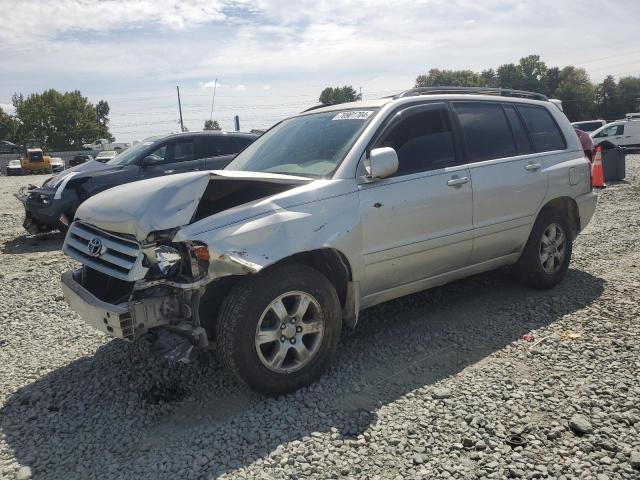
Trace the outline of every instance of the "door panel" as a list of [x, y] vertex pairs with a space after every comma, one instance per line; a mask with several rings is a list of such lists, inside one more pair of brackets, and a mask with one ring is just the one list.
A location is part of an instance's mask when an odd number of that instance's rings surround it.
[[364, 296], [433, 276], [462, 267], [468, 264], [472, 246], [472, 192], [469, 169], [457, 166], [448, 168], [382, 180], [360, 186], [360, 205], [363, 229], [365, 273], [362, 284], [362, 291]]
[[156, 163], [141, 167], [141, 177], [148, 178], [198, 170], [202, 169], [203, 161], [198, 156], [198, 152], [196, 151], [193, 138], [182, 138], [171, 140], [160, 146], [148, 156], [156, 158]]
[[475, 234], [472, 259], [472, 263], [477, 263], [519, 251], [525, 243], [536, 213], [546, 194], [547, 186], [547, 177], [543, 158], [535, 154], [511, 159], [502, 159], [469, 165], [474, 189], [473, 211]]

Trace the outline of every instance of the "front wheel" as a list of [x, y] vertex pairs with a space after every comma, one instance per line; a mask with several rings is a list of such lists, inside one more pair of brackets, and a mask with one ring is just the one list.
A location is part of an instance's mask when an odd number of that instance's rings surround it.
[[566, 216], [559, 210], [552, 208], [545, 208], [540, 213], [535, 222], [527, 243], [514, 270], [517, 277], [522, 283], [530, 287], [540, 289], [548, 289], [553, 287], [561, 281], [566, 275], [572, 253], [572, 242], [570, 226]]
[[283, 265], [243, 279], [231, 291], [222, 303], [216, 326], [216, 339], [219, 351], [226, 366], [252, 389], [260, 393], [273, 396], [290, 392], [314, 382], [327, 370], [336, 351], [342, 324], [340, 304], [335, 290], [327, 278], [315, 270], [304, 265]]

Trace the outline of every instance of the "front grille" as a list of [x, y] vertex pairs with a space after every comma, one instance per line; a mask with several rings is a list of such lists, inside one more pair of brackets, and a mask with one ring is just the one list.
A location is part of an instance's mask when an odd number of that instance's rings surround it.
[[[137, 242], [120, 234], [115, 234], [101, 230], [92, 226], [77, 221], [72, 223], [66, 236], [63, 251], [67, 255], [79, 261], [84, 265], [103, 273], [124, 281], [133, 281], [143, 278], [147, 270], [142, 264], [143, 255]], [[94, 241], [93, 253], [90, 245]]]

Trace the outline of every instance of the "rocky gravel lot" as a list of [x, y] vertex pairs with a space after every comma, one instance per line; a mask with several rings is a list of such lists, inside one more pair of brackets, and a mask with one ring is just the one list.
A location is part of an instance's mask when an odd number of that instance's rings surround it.
[[[37, 239], [23, 234], [21, 207], [11, 195], [20, 186], [45, 177], [0, 178], [0, 479], [207, 479], [211, 478], [266, 479], [304, 478], [401, 479], [477, 478], [640, 479], [640, 156], [627, 156], [627, 180], [602, 190], [596, 216], [577, 241], [568, 278], [553, 291], [530, 291], [516, 284], [506, 271], [492, 272], [366, 310], [356, 331], [345, 331], [334, 367], [318, 384], [283, 398], [263, 399], [247, 390], [222, 369], [213, 352], [201, 354], [194, 364], [171, 366], [148, 354], [148, 346], [113, 341], [83, 324], [64, 304], [58, 276], [73, 265], [59, 251], [63, 239], [60, 233]], [[526, 444], [512, 447], [505, 442], [514, 434]], [[531, 343], [520, 339], [525, 333], [533, 336]]]

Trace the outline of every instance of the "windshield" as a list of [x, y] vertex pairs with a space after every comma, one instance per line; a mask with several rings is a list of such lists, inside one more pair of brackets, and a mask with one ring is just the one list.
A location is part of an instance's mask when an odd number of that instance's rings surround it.
[[369, 108], [365, 110], [348, 110], [319, 113], [296, 117], [283, 121], [267, 132], [238, 155], [225, 169], [233, 170], [277, 173], [313, 177], [324, 177], [330, 175], [338, 166], [359, 135], [376, 112], [378, 108]]
[[128, 165], [134, 162], [142, 151], [147, 149], [154, 141], [144, 141], [146, 142], [141, 142], [127, 149], [107, 162], [105, 164], [114, 165], [122, 165], [120, 166]]

